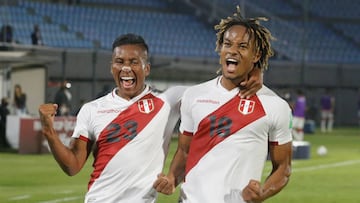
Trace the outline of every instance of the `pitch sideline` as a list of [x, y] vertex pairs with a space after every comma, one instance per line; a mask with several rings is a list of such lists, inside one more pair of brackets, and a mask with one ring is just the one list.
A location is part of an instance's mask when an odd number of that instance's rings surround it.
[[294, 168], [293, 167], [292, 172], [300, 172], [311, 171], [325, 169], [338, 167], [352, 165], [356, 164], [360, 164], [360, 160], [347, 160], [349, 161], [337, 162], [329, 164], [322, 164], [315, 166], [306, 167], [300, 168]]
[[[347, 160], [347, 161], [331, 163], [332, 164], [322, 164], [315, 166], [306, 167], [298, 168], [294, 168], [293, 167], [292, 172], [303, 172], [319, 170], [324, 169], [333, 168], [338, 167], [351, 165], [360, 164], [360, 160]], [[57, 199], [46, 201], [38, 202], [41, 203], [54, 203], [65, 202], [79, 199], [84, 198], [81, 196], [77, 196], [73, 197], [69, 197], [65, 198]], [[11, 198], [11, 200], [14, 200], [27, 199], [31, 197], [30, 195], [22, 195], [24, 196], [20, 196]]]
[[[306, 167], [296, 168], [293, 165], [292, 169], [292, 173], [297, 172], [303, 172], [319, 170], [324, 169], [333, 168], [338, 167], [351, 165], [360, 164], [360, 159], [356, 160], [350, 160], [339, 162], [337, 162], [329, 164], [321, 164], [319, 165]], [[263, 176], [267, 177], [271, 170], [271, 167], [266, 167], [264, 171]]]

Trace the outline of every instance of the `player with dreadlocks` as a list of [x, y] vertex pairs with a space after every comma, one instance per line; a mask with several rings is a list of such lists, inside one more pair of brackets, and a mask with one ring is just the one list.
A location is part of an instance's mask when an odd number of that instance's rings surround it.
[[273, 51], [271, 48], [270, 40], [275, 40], [268, 29], [261, 25], [259, 21], [267, 21], [267, 18], [263, 17], [251, 18], [242, 18], [239, 5], [237, 8], [237, 12], [233, 14], [234, 15], [221, 20], [219, 24], [214, 26], [217, 31], [216, 52], [220, 53], [222, 45], [224, 44], [224, 35], [229, 28], [235, 25], [241, 25], [247, 28], [246, 32], [249, 36], [249, 38], [254, 40], [254, 47], [255, 51], [260, 53], [260, 59], [255, 63], [255, 67], [261, 68], [262, 70], [266, 70], [268, 65], [268, 59], [273, 55]]
[[[273, 38], [268, 30], [259, 23], [265, 18], [242, 18], [239, 6], [234, 15], [222, 20], [215, 28], [218, 32], [216, 49], [220, 56], [221, 74], [213, 79], [187, 89], [184, 93], [181, 103], [181, 119], [178, 146], [167, 175], [160, 174], [154, 186], [157, 191], [166, 194], [172, 194], [176, 186], [181, 183], [181, 202], [186, 203], [251, 203], [259, 203], [281, 191], [288, 183], [291, 172], [292, 145], [291, 126], [291, 111], [288, 104], [265, 85], [250, 98], [240, 98], [236, 96], [242, 87], [240, 83], [247, 80], [249, 76], [249, 72], [256, 68], [263, 70], [267, 68], [268, 60], [273, 54], [270, 42]], [[267, 157], [269, 152], [272, 165], [272, 171], [265, 181], [261, 180], [263, 168]]]

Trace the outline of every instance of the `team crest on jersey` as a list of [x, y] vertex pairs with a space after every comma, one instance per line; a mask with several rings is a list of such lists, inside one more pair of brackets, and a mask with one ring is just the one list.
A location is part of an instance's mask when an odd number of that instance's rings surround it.
[[251, 100], [241, 99], [238, 107], [239, 112], [245, 115], [249, 114], [253, 112], [255, 106], [255, 102]]
[[154, 104], [152, 99], [144, 99], [139, 101], [138, 100], [138, 105], [139, 111], [143, 113], [147, 113], [147, 114], [153, 111], [154, 109]]

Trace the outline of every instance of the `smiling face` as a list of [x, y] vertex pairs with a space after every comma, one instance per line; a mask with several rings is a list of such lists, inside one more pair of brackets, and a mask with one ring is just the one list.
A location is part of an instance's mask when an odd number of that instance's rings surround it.
[[128, 100], [140, 94], [144, 90], [145, 86], [145, 78], [149, 75], [150, 71], [150, 65], [147, 61], [147, 51], [142, 46], [134, 44], [130, 44], [126, 45], [122, 45], [115, 48], [112, 55], [111, 72], [119, 91], [116, 93], [121, 97]]
[[254, 40], [250, 38], [247, 28], [241, 25], [234, 25], [227, 30], [224, 34], [224, 38], [221, 46], [220, 53], [220, 62], [222, 66], [222, 71], [223, 77], [221, 83], [226, 89], [230, 90], [236, 87], [238, 87], [240, 82], [247, 80], [249, 72], [254, 68], [254, 64], [259, 60], [260, 56], [258, 52], [256, 53], [254, 46]]

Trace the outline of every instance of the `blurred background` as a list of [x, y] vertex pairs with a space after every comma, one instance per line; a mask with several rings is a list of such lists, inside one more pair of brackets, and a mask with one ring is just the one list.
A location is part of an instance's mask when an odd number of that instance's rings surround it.
[[360, 1], [354, 0], [237, 0], [98, 0], [0, 0], [0, 24], [1, 28], [0, 43], [0, 95], [9, 99], [11, 107], [14, 99], [13, 93], [15, 84], [20, 84], [23, 92], [27, 94], [27, 110], [29, 115], [37, 115], [38, 105], [45, 102], [53, 102], [57, 91], [65, 81], [71, 93], [71, 114], [75, 115], [83, 103], [96, 98], [98, 94], [115, 86], [110, 72], [111, 46], [114, 39], [121, 34], [132, 32], [142, 35], [149, 44], [152, 68], [148, 83], [160, 90], [179, 84], [192, 85], [215, 77], [218, 67], [218, 57], [215, 48], [216, 35], [213, 27], [223, 18], [235, 12], [236, 5], [240, 5], [243, 14], [247, 17], [264, 16], [270, 20], [263, 24], [268, 27], [276, 39], [272, 44], [276, 54], [270, 61], [269, 69], [264, 73], [264, 83], [273, 89], [281, 96], [289, 100], [294, 97], [297, 89], [302, 89], [307, 99], [307, 119], [319, 124], [320, 116], [320, 96], [329, 90], [336, 99], [334, 126], [355, 126], [359, 125], [358, 112], [360, 97]]

